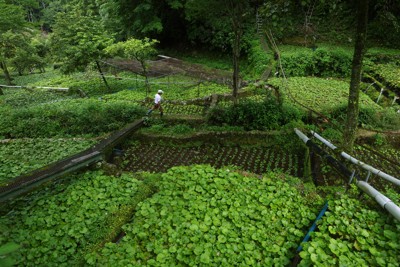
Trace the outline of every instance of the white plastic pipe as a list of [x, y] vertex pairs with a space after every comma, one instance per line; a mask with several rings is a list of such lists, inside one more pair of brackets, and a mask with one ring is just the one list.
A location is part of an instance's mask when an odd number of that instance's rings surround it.
[[295, 132], [304, 143], [307, 143], [308, 140], [311, 140], [309, 138], [296, 128], [294, 128], [294, 130]]
[[321, 136], [315, 132], [313, 131], [311, 131], [312, 135], [316, 137], [318, 139], [323, 143], [333, 150], [334, 150], [338, 147], [335, 146], [327, 140], [325, 139]]
[[342, 157], [346, 158], [348, 160], [354, 164], [361, 166], [362, 168], [387, 180], [398, 186], [400, 186], [400, 180], [375, 168], [363, 162], [358, 160], [355, 158], [344, 152], [341, 152]]
[[[340, 155], [354, 164], [355, 164], [376, 175], [380, 176], [380, 177], [389, 181], [393, 183], [398, 186], [400, 186], [400, 180], [396, 178], [365, 163], [355, 158], [344, 152], [341, 152]], [[313, 131], [310, 132], [318, 139], [332, 149], [335, 150], [337, 147], [332, 144], [327, 140], [322, 137]]]
[[[364, 181], [356, 181], [356, 185], [364, 192], [374, 199], [379, 205], [385, 209], [391, 214], [400, 222], [400, 208], [391, 200], [382, 194], [366, 182]], [[337, 148], [328, 141], [319, 135], [312, 131], [311, 131], [314, 136], [333, 150]], [[310, 139], [300, 131], [295, 128], [296, 133], [305, 143]], [[352, 161], [352, 163], [359, 164], [359, 161], [349, 156]], [[397, 184], [398, 179], [391, 177], [396, 181], [393, 181]], [[376, 174], [382, 177], [382, 172]], [[364, 168], [366, 166], [360, 165]], [[347, 154], [343, 152], [341, 154]], [[370, 167], [373, 169], [375, 168]], [[368, 164], [363, 164], [366, 165]]]
[[400, 208], [396, 205], [388, 198], [382, 194], [366, 182], [362, 181], [357, 181], [356, 183], [359, 188], [371, 197], [375, 199], [378, 203], [379, 205], [385, 209], [390, 213], [399, 221], [400, 221]]
[[[48, 89], [61, 90], [65, 91], [69, 90], [69, 88], [59, 87], [45, 87], [37, 86], [33, 86], [29, 88], [31, 88]], [[0, 85], [0, 87], [9, 88], [27, 88], [30, 86], [12, 86], [4, 85]]]
[[378, 103], [381, 97], [384, 90], [384, 88], [381, 88], [380, 94], [379, 95], [376, 101], [376, 103]]

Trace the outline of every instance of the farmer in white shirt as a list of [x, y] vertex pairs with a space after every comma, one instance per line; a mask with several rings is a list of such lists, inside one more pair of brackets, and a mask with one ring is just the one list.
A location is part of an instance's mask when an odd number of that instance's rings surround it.
[[151, 114], [153, 110], [159, 109], [160, 113], [160, 116], [163, 116], [163, 109], [161, 105], [163, 91], [162, 90], [158, 90], [157, 94], [155, 95], [154, 102], [154, 106], [148, 111], [147, 115], [149, 115]]

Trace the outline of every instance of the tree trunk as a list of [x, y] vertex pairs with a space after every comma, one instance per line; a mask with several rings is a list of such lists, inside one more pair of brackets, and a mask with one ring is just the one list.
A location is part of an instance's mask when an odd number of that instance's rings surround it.
[[147, 68], [146, 63], [144, 60], [141, 60], [140, 63], [143, 71], [143, 75], [145, 78], [146, 95], [147, 98], [149, 96], [150, 88], [150, 84], [148, 78]]
[[237, 102], [237, 98], [239, 86], [239, 68], [240, 48], [240, 41], [241, 37], [239, 32], [236, 32], [235, 34], [235, 38], [233, 48], [233, 95], [235, 104]]
[[352, 69], [350, 86], [349, 93], [347, 113], [347, 117], [343, 139], [343, 148], [349, 152], [352, 152], [356, 135], [358, 122], [359, 108], [359, 87], [361, 79], [361, 75], [363, 59], [365, 48], [368, 14], [368, 0], [359, 0], [358, 3], [357, 30], [356, 35], [355, 46], [352, 64]]
[[111, 90], [102, 71], [102, 70], [98, 61], [96, 59], [96, 65], [99, 72], [109, 92]]
[[8, 84], [6, 85], [12, 85], [12, 79], [10, 75], [7, 67], [5, 62], [3, 61], [4, 62], [0, 62], [0, 66], [4, 73], [6, 83]]
[[237, 98], [239, 87], [240, 78], [239, 75], [239, 60], [240, 56], [241, 44], [241, 40], [243, 32], [242, 28], [243, 20], [242, 22], [243, 12], [243, 7], [241, 3], [237, 3], [233, 1], [229, 1], [230, 6], [232, 29], [234, 33], [234, 38], [232, 46], [233, 66], [233, 82], [232, 80], [233, 91], [232, 93], [234, 100], [235, 105], [237, 102]]

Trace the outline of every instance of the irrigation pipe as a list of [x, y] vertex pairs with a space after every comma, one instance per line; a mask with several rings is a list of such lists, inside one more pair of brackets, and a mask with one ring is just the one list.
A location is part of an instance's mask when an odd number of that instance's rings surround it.
[[[391, 214], [399, 221], [400, 221], [400, 208], [391, 200], [382, 194], [366, 182], [364, 181], [357, 181], [356, 179], [356, 185], [364, 192], [370, 196], [375, 199], [375, 200], [379, 205], [385, 209]], [[302, 132], [295, 128], [294, 130], [299, 137], [304, 142], [309, 146], [314, 148], [312, 141], [305, 135]], [[339, 166], [341, 166], [342, 170], [339, 170], [344, 174], [351, 179], [353, 174], [345, 167], [341, 164], [339, 162]], [[325, 141], [329, 143], [329, 142], [325, 140]], [[331, 163], [331, 161], [327, 162]]]
[[356, 183], [357, 185], [360, 189], [371, 197], [374, 198], [376, 202], [390, 213], [399, 221], [400, 221], [400, 209], [397, 205], [393, 203], [394, 202], [382, 194], [366, 182], [364, 181], [357, 181]]
[[32, 89], [36, 88], [41, 89], [55, 90], [60, 91], [68, 91], [69, 89], [70, 88], [54, 87], [47, 87], [35, 86], [29, 87], [31, 86], [12, 86], [4, 85], [0, 85], [0, 88], [18, 88], [23, 89], [21, 88]]
[[[352, 163], [359, 166], [368, 171], [376, 175], [377, 175], [386, 180], [389, 181], [398, 186], [400, 186], [400, 180], [367, 164], [355, 158], [344, 152], [341, 152], [340, 155], [351, 162]], [[310, 132], [319, 140], [325, 144], [334, 151], [338, 148], [332, 144], [321, 136], [313, 131]]]
[[302, 132], [295, 128], [295, 132], [304, 143], [328, 162], [335, 169], [341, 174], [345, 176], [346, 178], [351, 177], [353, 177], [353, 173], [349, 170], [348, 170], [346, 166], [327, 153], [317, 145], [315, 144], [305, 135]]
[[296, 253], [298, 253], [302, 250], [302, 246], [301, 244], [306, 242], [309, 240], [310, 236], [310, 235], [315, 229], [317, 225], [317, 223], [322, 217], [324, 215], [328, 208], [328, 201], [326, 201], [323, 207], [312, 225], [304, 238], [299, 246], [296, 251]]

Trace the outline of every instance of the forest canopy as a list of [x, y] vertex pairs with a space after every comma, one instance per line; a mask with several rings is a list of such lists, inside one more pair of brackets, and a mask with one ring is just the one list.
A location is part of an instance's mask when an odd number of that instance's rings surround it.
[[[257, 19], [263, 20], [263, 26], [272, 32], [281, 41], [292, 42], [299, 38], [313, 40], [350, 43], [353, 41], [356, 9], [355, 1], [334, 0], [330, 1], [319, 0], [273, 1], [234, 1], [204, 1], [182, 0], [145, 0], [129, 1], [125, 0], [103, 1], [94, 0], [18, 1], [12, 1], [0, 0], [1, 12], [0, 29], [1, 33], [20, 25], [20, 12], [23, 12], [26, 21], [31, 29], [41, 29], [47, 32], [52, 32], [59, 12], [67, 17], [74, 16], [87, 16], [101, 22], [107, 32], [115, 34], [117, 41], [122, 41], [132, 37], [158, 39], [163, 46], [178, 45], [183, 46], [198, 44], [222, 50], [227, 50], [231, 46], [232, 34], [229, 29], [232, 22], [232, 15], [238, 15], [229, 11], [229, 7], [241, 2], [242, 6], [243, 26], [245, 48], [256, 28]], [[368, 39], [376, 44], [398, 48], [400, 41], [400, 18], [395, 15], [400, 13], [400, 1], [374, 0], [369, 2], [368, 27]]]

